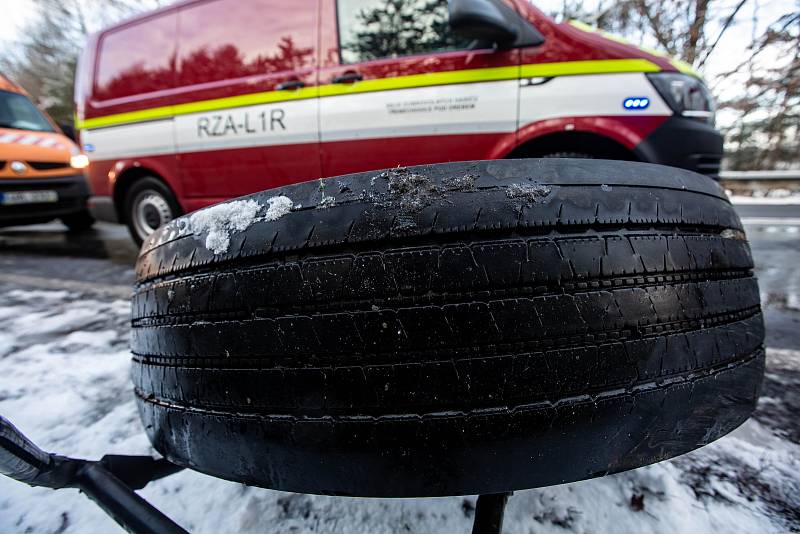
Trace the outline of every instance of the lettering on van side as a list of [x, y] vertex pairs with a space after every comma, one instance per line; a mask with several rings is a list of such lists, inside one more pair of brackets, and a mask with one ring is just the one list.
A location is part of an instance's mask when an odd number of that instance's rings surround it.
[[389, 114], [430, 113], [455, 112], [474, 110], [478, 102], [478, 96], [471, 95], [456, 97], [442, 97], [434, 99], [417, 99], [393, 102], [387, 102], [386, 107]]
[[285, 121], [285, 111], [280, 108], [268, 110], [257, 113], [251, 113], [245, 112], [237, 117], [233, 114], [216, 114], [197, 118], [197, 137], [214, 137], [235, 136], [266, 133], [286, 130]]

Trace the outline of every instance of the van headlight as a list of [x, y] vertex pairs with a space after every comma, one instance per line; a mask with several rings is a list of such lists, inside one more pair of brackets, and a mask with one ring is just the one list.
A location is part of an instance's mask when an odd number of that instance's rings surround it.
[[690, 75], [675, 73], [659, 72], [661, 73], [648, 73], [647, 77], [660, 95], [675, 113], [689, 118], [693, 118], [714, 125], [715, 105], [712, 96], [702, 81]]
[[83, 169], [89, 166], [89, 159], [87, 155], [83, 154], [77, 154], [71, 156], [70, 161], [70, 166], [75, 169]]

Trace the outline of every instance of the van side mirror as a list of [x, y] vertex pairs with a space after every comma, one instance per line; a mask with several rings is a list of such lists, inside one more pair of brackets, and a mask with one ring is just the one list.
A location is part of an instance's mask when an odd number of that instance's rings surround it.
[[525, 20], [520, 17], [516, 11], [501, 0], [448, 0], [449, 18], [449, 25], [455, 34], [465, 38], [494, 43], [502, 47], [519, 46], [533, 46], [543, 43], [544, 39], [540, 33]]

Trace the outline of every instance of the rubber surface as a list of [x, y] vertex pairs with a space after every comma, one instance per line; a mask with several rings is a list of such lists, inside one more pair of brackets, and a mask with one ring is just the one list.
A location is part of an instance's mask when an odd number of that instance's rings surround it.
[[95, 220], [87, 209], [85, 209], [75, 213], [60, 217], [63, 224], [67, 226], [70, 232], [78, 233], [89, 230], [94, 224]]
[[[138, 283], [133, 300], [133, 375], [140, 412], [153, 445], [173, 461], [216, 476], [286, 491], [368, 496], [422, 496], [493, 493], [578, 480], [642, 466], [693, 450], [729, 432], [748, 418], [757, 400], [764, 365], [763, 326], [749, 248], [737, 216], [717, 183], [687, 171], [645, 164], [596, 160], [544, 159], [453, 163], [363, 173], [290, 186], [245, 197], [260, 203], [259, 218], [243, 230], [232, 230], [228, 250], [218, 255], [206, 248], [206, 233], [193, 234], [188, 216], [159, 229], [143, 246], [137, 265]], [[283, 195], [292, 200], [295, 209], [275, 220], [265, 220], [270, 198]]]

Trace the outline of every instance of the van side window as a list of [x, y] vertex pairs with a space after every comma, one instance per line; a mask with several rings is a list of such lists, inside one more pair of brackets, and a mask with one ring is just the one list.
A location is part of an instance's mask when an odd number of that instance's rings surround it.
[[354, 63], [384, 58], [391, 58], [437, 52], [467, 49], [471, 47], [472, 41], [457, 36], [451, 33], [449, 28], [447, 0], [337, 0], [337, 9], [340, 48], [342, 63]]
[[174, 13], [168, 13], [114, 30], [101, 38], [97, 68], [94, 96], [98, 101], [140, 94], [174, 87], [175, 41], [176, 22], [177, 18]]
[[214, 0], [188, 5], [179, 11], [178, 66], [179, 70], [178, 81], [180, 86], [309, 68], [314, 66], [315, 59], [317, 14], [318, 6], [317, 0], [291, 0], [291, 10], [285, 0]]

